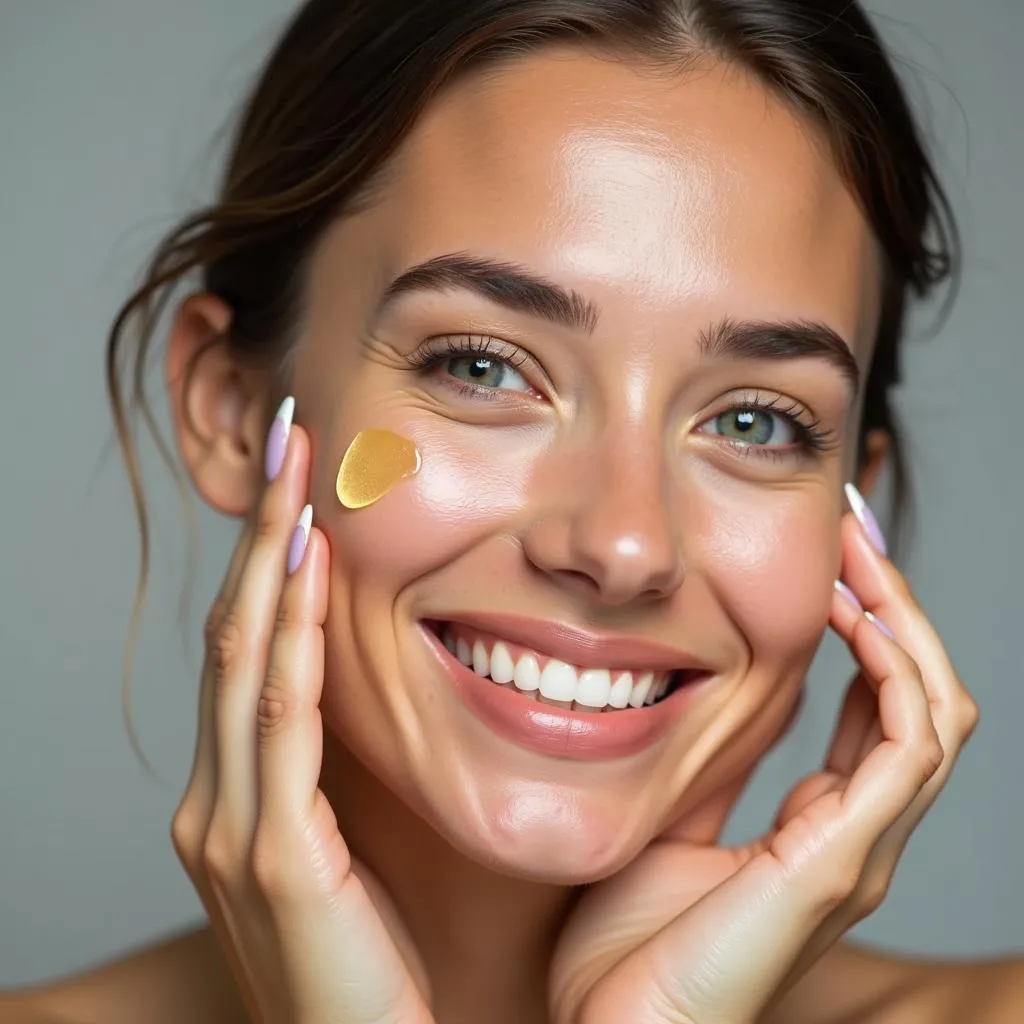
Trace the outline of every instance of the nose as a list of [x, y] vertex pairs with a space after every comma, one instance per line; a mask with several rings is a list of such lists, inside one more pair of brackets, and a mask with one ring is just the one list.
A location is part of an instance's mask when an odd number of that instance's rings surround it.
[[540, 502], [538, 514], [522, 536], [525, 555], [534, 566], [557, 581], [609, 606], [667, 597], [679, 588], [685, 575], [680, 525], [674, 515], [669, 476], [661, 443], [649, 438], [628, 439], [620, 437], [601, 446], [600, 453], [586, 452], [560, 462], [534, 483], [548, 500]]

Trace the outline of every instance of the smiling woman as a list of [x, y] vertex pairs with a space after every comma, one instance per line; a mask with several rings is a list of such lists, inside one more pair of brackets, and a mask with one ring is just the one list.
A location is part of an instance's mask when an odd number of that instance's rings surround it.
[[[108, 366], [112, 399], [143, 525], [143, 574], [149, 540], [131, 428], [159, 313], [194, 270], [203, 281], [177, 308], [165, 357], [180, 458], [201, 499], [246, 524], [211, 615], [194, 772], [173, 822], [173, 842], [210, 915], [210, 930], [92, 977], [34, 992], [21, 1002], [63, 1020], [126, 1019], [148, 998], [147, 1020], [182, 1019], [165, 990], [190, 991], [189, 1020], [212, 1020], [606, 1024], [1003, 1020], [1024, 1010], [1016, 966], [956, 970], [882, 959], [836, 943], [880, 903], [907, 839], [946, 781], [977, 712], [895, 567], [861, 494], [900, 450], [890, 403], [907, 303], [948, 278], [956, 233], [893, 70], [863, 11], [848, 0], [312, 0], [301, 8], [267, 65], [244, 112], [218, 202], [188, 219], [164, 243], [112, 329]], [[752, 772], [793, 720], [810, 660], [831, 627], [859, 662], [825, 767], [792, 789], [770, 834], [739, 850], [719, 845], [719, 832]]]

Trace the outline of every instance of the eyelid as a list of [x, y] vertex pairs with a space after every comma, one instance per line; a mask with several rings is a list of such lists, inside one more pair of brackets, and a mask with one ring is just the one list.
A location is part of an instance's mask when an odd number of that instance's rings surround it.
[[799, 435], [797, 445], [761, 445], [725, 438], [724, 442], [743, 455], [781, 459], [799, 455], [822, 454], [833, 451], [840, 445], [840, 437], [834, 429], [822, 426], [820, 418], [805, 404], [787, 395], [746, 387], [722, 396], [715, 404], [716, 410], [703, 417], [697, 427], [698, 431], [706, 424], [734, 409], [748, 409], [760, 411], [788, 420]]
[[[734, 408], [751, 408], [790, 416], [805, 426], [812, 426], [821, 422], [809, 406], [799, 400], [771, 389], [752, 387], [745, 387], [731, 390], [711, 405], [718, 410], [706, 418], [712, 418]], [[803, 419], [809, 421], [804, 424]]]
[[527, 381], [533, 386], [542, 385], [538, 390], [554, 391], [554, 384], [546, 370], [530, 352], [518, 344], [491, 335], [468, 333], [437, 335], [427, 339], [408, 359], [414, 367], [425, 368], [443, 359], [477, 354], [503, 361], [525, 377], [534, 376], [538, 381]]

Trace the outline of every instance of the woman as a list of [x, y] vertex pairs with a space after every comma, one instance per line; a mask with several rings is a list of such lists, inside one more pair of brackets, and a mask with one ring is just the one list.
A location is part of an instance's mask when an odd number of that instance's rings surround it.
[[[268, 64], [243, 116], [219, 202], [185, 222], [165, 243], [113, 329], [109, 366], [117, 422], [137, 481], [129, 418], [162, 305], [194, 269], [204, 282], [176, 311], [165, 356], [180, 458], [204, 501], [247, 522], [210, 621], [194, 771], [171, 828], [175, 845], [210, 914], [210, 928], [95, 974], [10, 999], [9, 1020], [361, 1022], [676, 1022], [1003, 1021], [1024, 1015], [1024, 982], [1016, 964], [956, 968], [884, 959], [836, 943], [882, 900], [903, 845], [948, 778], [978, 713], [897, 571], [861, 495], [900, 448], [889, 405], [907, 303], [944, 280], [952, 257], [949, 215], [895, 77], [862, 11], [846, 0], [491, 0], [473, 3], [312, 0], [303, 7]], [[807, 667], [827, 627], [844, 638], [859, 663], [825, 768], [788, 794], [773, 832], [745, 849], [725, 850], [715, 840], [751, 772], [793, 719]]]

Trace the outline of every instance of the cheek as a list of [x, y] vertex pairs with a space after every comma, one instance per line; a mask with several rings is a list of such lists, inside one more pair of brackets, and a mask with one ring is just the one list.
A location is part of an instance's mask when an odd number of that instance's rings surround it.
[[721, 603], [749, 645], [753, 658], [777, 663], [804, 659], [815, 649], [828, 622], [835, 576], [840, 558], [838, 514], [822, 490], [807, 492], [780, 492], [746, 501], [727, 500], [723, 495], [705, 495], [700, 514], [704, 567]]
[[490, 438], [484, 430], [454, 438], [451, 431], [418, 424], [394, 423], [382, 424], [414, 442], [421, 454], [422, 466], [415, 476], [401, 481], [385, 497], [365, 509], [349, 510], [341, 506], [335, 487], [339, 466], [355, 431], [337, 431], [320, 444], [314, 461], [312, 487], [317, 504], [317, 522], [330, 539], [334, 561], [342, 563], [350, 576], [371, 572], [376, 580], [398, 586], [452, 563], [463, 553], [514, 522], [525, 506], [525, 493], [536, 450], [531, 445]]

